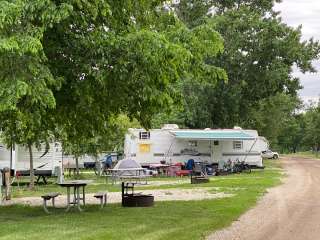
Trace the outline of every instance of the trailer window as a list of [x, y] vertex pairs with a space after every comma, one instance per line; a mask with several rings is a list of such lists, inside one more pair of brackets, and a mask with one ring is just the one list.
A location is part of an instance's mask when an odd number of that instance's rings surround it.
[[139, 132], [139, 139], [150, 139], [150, 132]]
[[150, 144], [140, 144], [139, 147], [140, 152], [142, 153], [146, 153], [150, 152]]
[[241, 141], [234, 141], [233, 144], [233, 149], [242, 149], [243, 147], [243, 142]]

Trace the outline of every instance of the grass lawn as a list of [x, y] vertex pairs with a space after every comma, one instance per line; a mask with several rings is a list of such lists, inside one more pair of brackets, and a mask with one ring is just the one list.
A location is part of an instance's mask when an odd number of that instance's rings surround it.
[[[35, 185], [35, 190], [31, 192], [28, 188], [29, 182], [29, 177], [23, 177], [17, 181], [15, 181], [12, 187], [12, 197], [21, 197], [40, 196], [45, 193], [52, 192], [59, 192], [62, 194], [66, 194], [66, 188], [61, 187], [55, 183], [56, 178], [48, 178], [48, 184], [46, 185], [40, 181], [40, 183]], [[93, 184], [89, 184], [86, 188], [86, 192], [90, 193], [102, 191], [120, 191], [120, 187], [117, 185], [106, 184], [106, 180], [105, 177], [98, 177], [92, 173], [88, 174], [84, 173], [79, 177], [82, 179], [89, 179], [94, 181]], [[74, 179], [73, 177], [65, 177], [65, 180], [69, 180]]]
[[211, 178], [210, 183], [197, 185], [186, 184], [158, 186], [157, 188], [179, 188], [212, 187], [214, 191], [232, 192], [235, 196], [228, 198], [197, 201], [184, 201], [156, 202], [153, 208], [123, 208], [118, 204], [111, 204], [102, 210], [96, 205], [87, 206], [85, 211], [81, 213], [75, 211], [67, 213], [62, 209], [53, 210], [52, 214], [48, 215], [44, 213], [41, 207], [14, 206], [0, 207], [0, 240], [5, 239], [13, 240], [18, 239], [76, 239], [144, 239], [152, 240], [169, 239], [202, 239], [214, 230], [219, 229], [228, 225], [256, 203], [257, 199], [270, 187], [280, 183], [280, 178], [282, 174], [278, 161], [265, 161], [266, 169], [254, 171], [250, 174], [238, 174]]
[[320, 155], [319, 153], [317, 154], [311, 151], [307, 151], [303, 152], [300, 152], [288, 154], [286, 156], [304, 157], [308, 158], [319, 159], [320, 159]]

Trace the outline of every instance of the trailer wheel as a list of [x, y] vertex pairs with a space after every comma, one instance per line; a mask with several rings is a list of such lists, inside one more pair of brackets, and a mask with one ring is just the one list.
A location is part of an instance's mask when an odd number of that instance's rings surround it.
[[278, 155], [276, 154], [274, 154], [273, 157], [273, 159], [278, 159]]

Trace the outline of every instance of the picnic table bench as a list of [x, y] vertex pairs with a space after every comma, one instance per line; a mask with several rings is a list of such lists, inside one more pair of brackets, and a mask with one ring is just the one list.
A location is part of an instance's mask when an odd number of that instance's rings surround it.
[[48, 200], [52, 200], [52, 206], [55, 207], [55, 198], [60, 195], [60, 193], [54, 192], [50, 193], [48, 193], [44, 195], [41, 196], [41, 197], [43, 200], [43, 206], [44, 210], [46, 213], [50, 213], [47, 208], [47, 202]]
[[102, 209], [105, 205], [106, 207], [107, 201], [107, 192], [99, 192], [95, 194], [94, 193], [94, 197], [98, 199], [100, 199], [100, 206]]

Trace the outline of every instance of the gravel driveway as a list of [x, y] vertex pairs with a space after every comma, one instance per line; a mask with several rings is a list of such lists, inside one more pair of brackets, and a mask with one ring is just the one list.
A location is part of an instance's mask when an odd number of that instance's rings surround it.
[[[176, 189], [154, 190], [143, 190], [142, 192], [145, 194], [150, 194], [154, 195], [156, 201], [186, 201], [199, 200], [220, 198], [231, 197], [234, 195], [221, 192], [216, 193], [211, 191], [215, 188], [205, 187], [200, 188], [186, 189]], [[18, 204], [24, 204], [33, 206], [37, 206], [42, 205], [42, 199], [39, 197], [26, 197], [22, 198], [15, 198], [11, 200], [4, 203], [5, 205]], [[109, 203], [121, 203], [121, 192], [109, 192], [107, 198]], [[67, 199], [65, 195], [56, 197], [56, 205], [63, 208], [66, 204]], [[98, 204], [99, 200], [96, 199], [92, 196], [95, 194], [86, 194], [86, 203], [91, 204]], [[50, 207], [50, 202], [48, 204]], [[138, 190], [135, 192], [139, 192]]]
[[257, 206], [241, 216], [239, 220], [233, 223], [229, 228], [216, 232], [208, 237], [207, 240], [310, 240], [320, 239], [320, 160], [315, 160], [304, 158], [299, 158], [293, 157], [281, 160], [288, 176], [284, 180], [284, 184], [274, 188], [270, 189], [268, 193], [260, 200]]

